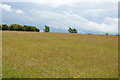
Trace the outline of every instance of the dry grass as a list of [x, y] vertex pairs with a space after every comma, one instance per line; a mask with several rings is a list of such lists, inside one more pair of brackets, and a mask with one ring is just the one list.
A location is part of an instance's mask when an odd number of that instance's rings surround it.
[[13, 32], [5, 31], [1, 34], [3, 34], [2, 41], [3, 39], [3, 77], [6, 78], [57, 78], [72, 78], [79, 75], [80, 78], [117, 78], [118, 76], [118, 38], [117, 36], [105, 35], [96, 35], [78, 34], [58, 33], [47, 33], [27, 32]]
[[0, 80], [2, 77], [2, 32], [0, 30]]

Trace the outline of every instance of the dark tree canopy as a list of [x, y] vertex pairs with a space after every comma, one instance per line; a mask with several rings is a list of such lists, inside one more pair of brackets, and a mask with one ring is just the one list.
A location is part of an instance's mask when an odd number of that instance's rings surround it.
[[50, 32], [50, 27], [45, 25], [44, 33], [45, 32]]
[[105, 33], [105, 35], [108, 35], [108, 33]]
[[0, 25], [0, 30], [2, 30], [2, 25]]
[[7, 24], [4, 24], [0, 25], [0, 30], [4, 30], [17, 31], [32, 31], [39, 32], [40, 30], [34, 26], [30, 26], [26, 25], [23, 26], [18, 24], [12, 24], [8, 26]]
[[[1, 24], [3, 25], [0, 25], [0, 30], [4, 30], [15, 31], [30, 31], [39, 32], [40, 30], [34, 26], [25, 25], [13, 24], [9, 25], [5, 24]], [[77, 33], [77, 30], [74, 28], [70, 28], [68, 29], [69, 33]], [[44, 33], [45, 32], [50, 32], [50, 27], [45, 25]]]
[[3, 24], [1, 25], [2, 29], [3, 30], [9, 30], [9, 26], [7, 24]]
[[77, 30], [73, 28], [74, 29], [70, 28], [68, 29], [69, 33], [77, 33]]

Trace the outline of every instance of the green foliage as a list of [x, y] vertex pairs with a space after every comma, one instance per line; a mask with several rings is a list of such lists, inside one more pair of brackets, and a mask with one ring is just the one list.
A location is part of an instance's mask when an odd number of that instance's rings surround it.
[[45, 32], [50, 32], [50, 27], [45, 25], [44, 33]]
[[10, 27], [6, 24], [2, 24], [1, 28], [2, 26], [2, 30], [8, 30], [9, 28]]
[[0, 30], [1, 28], [2, 27], [2, 30], [6, 30], [15, 31], [32, 31], [39, 32], [40, 30], [34, 26], [30, 26], [26, 25], [23, 26], [18, 24], [12, 24], [9, 26], [6, 24], [2, 24], [2, 26], [0, 24]]
[[70, 28], [68, 29], [69, 33], [72, 33], [72, 29]]
[[104, 34], [107, 35], [108, 35], [108, 33]]
[[70, 28], [68, 29], [69, 33], [77, 33], [77, 30], [73, 28], [74, 29]]
[[0, 30], [2, 30], [2, 25], [0, 25]]
[[73, 29], [73, 33], [77, 33], [77, 30], [75, 29]]
[[12, 24], [9, 26], [9, 30], [14, 31], [15, 30], [16, 31], [20, 31], [20, 29], [18, 29], [22, 26], [17, 24]]
[[24, 30], [27, 31], [34, 31], [39, 32], [40, 30], [34, 26], [32, 26], [24, 25]]

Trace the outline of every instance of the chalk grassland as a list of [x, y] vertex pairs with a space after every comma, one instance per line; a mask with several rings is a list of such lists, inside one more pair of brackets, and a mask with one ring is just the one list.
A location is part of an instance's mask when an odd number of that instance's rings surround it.
[[3, 31], [2, 34], [2, 47], [3, 51], [2, 55], [3, 59], [2, 65], [3, 69], [3, 78], [72, 78], [77, 76], [80, 78], [117, 78], [118, 76], [118, 36], [106, 35], [101, 35], [81, 34], [60, 33], [48, 33], [28, 32], [21, 32]]

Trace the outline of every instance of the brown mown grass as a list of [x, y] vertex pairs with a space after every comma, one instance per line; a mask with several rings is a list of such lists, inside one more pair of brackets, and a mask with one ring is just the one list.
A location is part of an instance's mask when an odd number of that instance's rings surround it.
[[109, 35], [98, 35], [80, 34], [60, 33], [48, 33], [28, 32], [7, 31], [3, 31], [2, 34], [2, 50], [3, 48], [2, 56], [3, 64], [2, 62], [3, 72], [3, 78], [72, 78], [79, 75], [80, 78], [117, 78], [118, 76], [118, 38], [117, 36]]

